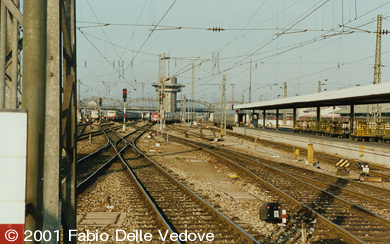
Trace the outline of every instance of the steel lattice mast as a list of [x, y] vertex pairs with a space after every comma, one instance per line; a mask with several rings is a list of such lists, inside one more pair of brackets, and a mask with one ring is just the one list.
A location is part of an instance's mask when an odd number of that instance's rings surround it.
[[165, 117], [164, 108], [165, 88], [165, 81], [166, 77], [165, 72], [166, 69], [165, 60], [166, 53], [163, 53], [163, 55], [159, 55], [159, 74], [158, 93], [158, 105], [159, 110], [160, 118], [157, 125], [157, 137], [160, 134], [162, 138], [162, 131], [165, 126]]
[[223, 75], [222, 88], [222, 93], [221, 110], [221, 137], [226, 136], [226, 74]]
[[[376, 43], [375, 59], [374, 72], [374, 77], [373, 84], [380, 84], [381, 82], [381, 52], [382, 24], [382, 15], [378, 15], [377, 18], [377, 22]], [[372, 110], [374, 117], [374, 122], [377, 122], [378, 118], [380, 121], [381, 117], [381, 106], [378, 104], [373, 104], [372, 106]]]

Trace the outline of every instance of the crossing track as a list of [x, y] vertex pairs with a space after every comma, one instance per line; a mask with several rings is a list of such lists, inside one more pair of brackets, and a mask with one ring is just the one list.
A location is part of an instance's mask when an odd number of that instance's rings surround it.
[[[121, 135], [115, 131], [115, 127], [110, 129], [110, 127], [105, 129], [101, 129], [102, 133], [107, 137], [108, 141], [106, 145], [89, 155], [77, 161], [77, 175], [76, 180], [78, 184], [77, 189], [78, 194], [82, 192], [97, 179], [97, 177], [104, 173], [116, 158], [120, 152], [129, 146], [125, 138], [131, 136], [136, 136], [141, 133], [141, 130], [137, 130], [133, 132]], [[107, 149], [107, 153], [102, 153], [103, 149]]]
[[[112, 131], [104, 134], [109, 138], [109, 143], [115, 150], [115, 156], [112, 157], [81, 183], [77, 187], [77, 193], [80, 194], [95, 182], [99, 176], [103, 175], [107, 171], [111, 171], [111, 173], [120, 172], [125, 168], [131, 182], [126, 182], [126, 194], [130, 193], [131, 197], [130, 202], [126, 202], [125, 208], [132, 210], [132, 227], [136, 226], [140, 230], [142, 230], [146, 233], [152, 233], [154, 237], [158, 235], [158, 233], [153, 233], [158, 230], [166, 230], [173, 232], [169, 224], [165, 220], [158, 209], [142, 186], [129, 167], [125, 164], [121, 154], [125, 149], [130, 147], [130, 143], [125, 139], [131, 137], [130, 141], [134, 140], [143, 134], [145, 130], [150, 127], [150, 125], [146, 125], [133, 132], [120, 137], [115, 131]], [[118, 169], [118, 165], [112, 166], [114, 161], [118, 162], [117, 158], [121, 160], [122, 169]], [[168, 241], [164, 243], [181, 243], [179, 242]], [[149, 243], [162, 243], [153, 240]]]
[[84, 123], [81, 123], [77, 124], [77, 134], [78, 136], [83, 133], [85, 129], [88, 124]]
[[[136, 130], [131, 136], [125, 136], [126, 140], [125, 145], [122, 149], [116, 148], [117, 153], [116, 156], [123, 162], [131, 176], [132, 180], [132, 184], [136, 184], [137, 192], [130, 205], [139, 204], [141, 208], [136, 220], [149, 225], [146, 229], [150, 229], [150, 233], [159, 229], [163, 230], [164, 234], [166, 230], [177, 233], [195, 233], [192, 238], [197, 234], [197, 240], [190, 243], [201, 243], [205, 242], [205, 236], [211, 232], [214, 236], [212, 243], [259, 243], [239, 227], [232, 222], [178, 181], [171, 175], [139, 150], [135, 145], [135, 140], [140, 137], [147, 128]], [[83, 183], [78, 185], [78, 192], [80, 193], [95, 180], [86, 179], [91, 183]], [[90, 178], [94, 177], [103, 173], [96, 172]], [[109, 167], [104, 165], [100, 167], [99, 171], [105, 167]], [[175, 243], [186, 243], [179, 240]], [[203, 242], [199, 240], [199, 236], [203, 238]], [[146, 208], [148, 212], [143, 211], [142, 208]], [[157, 228], [155, 224], [162, 227]], [[141, 196], [142, 200], [136, 197]], [[134, 149], [129, 149], [131, 145]], [[154, 214], [149, 214], [151, 210]], [[151, 219], [152, 216], [157, 219]], [[157, 236], [156, 232], [153, 236]]]
[[[87, 139], [91, 136], [94, 136], [104, 134], [103, 129], [104, 131], [109, 130], [111, 130], [108, 128], [114, 129], [118, 129], [122, 127], [121, 125], [114, 126], [110, 126], [114, 124], [112, 123], [108, 123], [106, 124], [96, 125], [96, 129], [90, 129], [91, 131], [84, 133], [79, 133], [77, 137], [78, 142], [79, 141], [82, 140]], [[89, 126], [91, 125], [87, 125], [85, 126]], [[84, 128], [83, 132], [85, 130]]]
[[[358, 205], [341, 198], [339, 191], [340, 189], [330, 184], [322, 183], [324, 190], [293, 175], [268, 164], [263, 160], [257, 160], [236, 152], [216, 147], [203, 143], [190, 141], [170, 135], [170, 139], [205, 151], [219, 158], [220, 161], [240, 172], [240, 176], [250, 182], [255, 182], [260, 187], [268, 189], [273, 191], [284, 205], [289, 206], [288, 209], [292, 221], [292, 225], [296, 224], [297, 220], [306, 222], [309, 227], [315, 220], [313, 238], [318, 238], [323, 241], [330, 237], [334, 240], [341, 239], [348, 243], [390, 243], [390, 237], [388, 234], [390, 230], [390, 221]], [[372, 199], [368, 199], [363, 195], [355, 196], [355, 198], [367, 201], [372, 201]]]

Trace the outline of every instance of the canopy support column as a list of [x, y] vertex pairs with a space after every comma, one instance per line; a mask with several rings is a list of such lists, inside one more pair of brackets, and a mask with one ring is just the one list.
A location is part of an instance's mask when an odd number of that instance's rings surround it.
[[352, 105], [354, 104], [350, 105], [350, 138], [352, 138], [351, 135], [353, 134], [354, 130], [354, 105]]
[[320, 128], [320, 124], [318, 123], [320, 123], [321, 111], [319, 106], [318, 105], [317, 109], [316, 128], [315, 127], [316, 133], [318, 133]]
[[293, 119], [292, 117], [293, 121], [293, 132], [295, 132], [296, 124], [296, 109], [294, 106], [293, 111]]

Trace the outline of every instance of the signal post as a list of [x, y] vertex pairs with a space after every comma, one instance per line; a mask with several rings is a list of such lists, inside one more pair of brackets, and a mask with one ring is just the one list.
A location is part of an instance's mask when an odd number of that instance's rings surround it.
[[102, 110], [102, 98], [99, 98], [99, 108], [100, 106], [99, 113], [99, 124], [101, 124]]
[[127, 89], [123, 89], [123, 95], [124, 105], [124, 109], [123, 113], [124, 113], [123, 127], [123, 131], [126, 131], [126, 105], [127, 93]]

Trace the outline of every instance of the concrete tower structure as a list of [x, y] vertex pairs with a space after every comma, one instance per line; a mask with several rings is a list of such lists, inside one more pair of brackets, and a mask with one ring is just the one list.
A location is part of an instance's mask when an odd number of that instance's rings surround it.
[[[167, 78], [167, 79], [164, 83], [164, 88], [165, 86], [164, 92], [165, 96], [163, 100], [164, 111], [167, 112], [174, 113], [176, 112], [176, 108], [177, 92], [181, 92], [181, 88], [185, 86], [182, 85], [177, 83], [177, 79], [178, 78], [175, 77], [171, 78]], [[151, 86], [155, 87], [157, 92], [158, 92], [158, 84], [154, 84]]]

